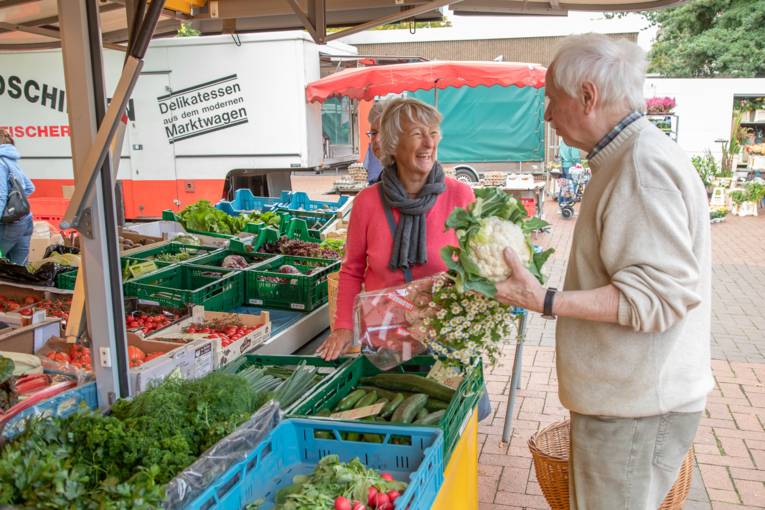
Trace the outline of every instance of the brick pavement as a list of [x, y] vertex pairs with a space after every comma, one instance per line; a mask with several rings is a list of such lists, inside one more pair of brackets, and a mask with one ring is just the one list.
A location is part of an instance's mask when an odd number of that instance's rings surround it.
[[[743, 218], [729, 217], [721, 224], [712, 225], [713, 247], [713, 370], [717, 385], [709, 398], [706, 413], [694, 442], [696, 458], [692, 488], [685, 510], [746, 510], [765, 507], [765, 305], [765, 216]], [[554, 323], [533, 315], [529, 322], [523, 357], [523, 371], [514, 411], [514, 426], [511, 442], [504, 447], [500, 445], [514, 354], [514, 346], [506, 346], [501, 362], [485, 376], [495, 414], [479, 424], [479, 492], [480, 510], [549, 509], [536, 479], [526, 441], [532, 434], [548, 424], [563, 419], [567, 414], [557, 398], [554, 344]], [[553, 225], [552, 233], [541, 237], [538, 241], [542, 245], [555, 247], [557, 252], [549, 262], [550, 284], [561, 286], [575, 220], [563, 220], [557, 213], [557, 204], [548, 201], [545, 210], [547, 218]]]

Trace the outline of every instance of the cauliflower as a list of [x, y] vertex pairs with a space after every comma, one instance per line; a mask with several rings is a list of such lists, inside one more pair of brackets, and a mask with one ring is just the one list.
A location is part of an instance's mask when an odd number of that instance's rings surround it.
[[532, 256], [532, 252], [521, 227], [515, 223], [495, 216], [482, 219], [480, 229], [470, 240], [467, 247], [470, 256], [479, 268], [481, 276], [493, 282], [503, 281], [509, 277], [511, 272], [505, 260], [503, 252], [508, 247], [513, 249], [519, 256], [522, 264], [528, 267]]

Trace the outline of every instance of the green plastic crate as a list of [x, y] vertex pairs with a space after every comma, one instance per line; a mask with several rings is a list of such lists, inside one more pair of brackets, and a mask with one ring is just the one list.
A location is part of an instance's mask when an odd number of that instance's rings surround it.
[[[484, 383], [481, 359], [468, 368], [463, 379], [438, 426], [444, 432], [444, 458], [446, 464], [463, 431], [472, 412], [477, 404], [483, 390]], [[324, 408], [332, 409], [346, 396], [358, 386], [361, 378], [376, 375], [383, 372], [363, 356], [360, 356], [325, 386], [321, 392], [314, 392], [297, 404], [289, 415], [296, 417], [309, 417], [319, 419], [323, 419], [315, 415]], [[428, 356], [418, 356], [402, 364], [389, 372], [398, 373], [411, 373], [425, 376], [435, 362], [435, 358]], [[391, 424], [397, 426], [402, 424]]]
[[[339, 270], [341, 262], [332, 260], [304, 257], [278, 256], [273, 259], [263, 263], [254, 268], [245, 270], [246, 280], [246, 304], [265, 307], [282, 308], [303, 311], [312, 311], [328, 301], [328, 275]], [[292, 275], [279, 273], [277, 268], [287, 264], [292, 265], [304, 273], [308, 273], [318, 268], [322, 268], [311, 274]]]
[[77, 267], [67, 271], [57, 273], [55, 283], [56, 288], [64, 290], [74, 290], [78, 271]]
[[[56, 277], [56, 288], [64, 290], [74, 290], [76, 284], [76, 280], [78, 272], [78, 268], [76, 268], [69, 271], [58, 273]], [[121, 257], [121, 266], [124, 271], [125, 266], [128, 261], [139, 262], [146, 262], [146, 260], [139, 259], [131, 257]], [[158, 268], [158, 269], [162, 269], [172, 265], [174, 263], [158, 261], [154, 261]]]
[[[268, 355], [246, 354], [233, 362], [237, 366], [233, 369], [237, 372], [254, 365], [259, 367], [266, 366], [275, 366], [279, 367], [288, 366], [296, 366], [303, 362], [310, 366], [315, 366], [320, 368], [319, 372], [324, 376], [321, 382], [315, 385], [304, 397], [299, 399], [284, 411], [288, 413], [297, 408], [304, 401], [317, 393], [321, 393], [328, 384], [347, 369], [353, 362], [354, 358], [342, 357], [329, 361], [327, 361], [317, 356], [285, 355]], [[321, 369], [330, 369], [329, 371]]]
[[192, 262], [184, 262], [183, 264], [193, 263], [193, 265], [217, 268], [220, 268], [223, 261], [228, 255], [238, 255], [242, 257], [251, 265], [259, 264], [278, 256], [273, 254], [259, 253], [240, 253], [239, 251], [225, 250], [221, 250], [197, 258]]
[[181, 262], [188, 263], [193, 263], [198, 259], [206, 256], [220, 250], [219, 248], [204, 246], [188, 245], [175, 242], [171, 242], [155, 246], [150, 246], [145, 249], [130, 254], [128, 258], [148, 260], [160, 255], [176, 255], [185, 251], [189, 253], [189, 258], [181, 261], [169, 262], [170, 263], [177, 263]]
[[220, 268], [202, 267], [189, 264], [175, 265], [125, 283], [124, 288], [125, 296], [136, 297], [141, 300], [172, 308], [184, 308], [188, 305], [203, 305], [207, 311], [227, 311], [242, 304], [244, 297], [244, 275], [242, 271]]

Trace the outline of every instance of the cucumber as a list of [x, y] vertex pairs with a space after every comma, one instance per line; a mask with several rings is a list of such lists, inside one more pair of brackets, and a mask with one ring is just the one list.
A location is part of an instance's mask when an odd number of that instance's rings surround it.
[[347, 435], [346, 439], [350, 441], [359, 441], [361, 437], [360, 433], [356, 432], [349, 432]]
[[361, 389], [367, 392], [376, 391], [380, 398], [386, 398], [389, 402], [394, 398], [397, 392], [391, 391], [376, 387], [372, 386], [357, 386], [356, 389]]
[[419, 425], [436, 425], [440, 422], [441, 418], [445, 415], [446, 411], [442, 409], [431, 413], [426, 415], [425, 417], [421, 418], [414, 422], [414, 424]]
[[378, 396], [376, 391], [371, 391], [363, 396], [363, 397], [356, 402], [353, 408], [356, 409], [370, 405], [374, 404], [377, 400]]
[[345, 411], [353, 408], [353, 407], [359, 400], [363, 398], [366, 393], [364, 390], [355, 390], [345, 397], [340, 401], [334, 411]]
[[380, 416], [384, 418], [391, 416], [396, 409], [404, 400], [404, 395], [400, 393], [396, 393], [392, 399], [383, 408], [380, 413]]
[[430, 398], [425, 406], [428, 411], [433, 412], [440, 410], [446, 410], [450, 403]]
[[428, 415], [428, 410], [424, 407], [422, 407], [417, 413], [415, 417], [415, 422], [416, 422], [424, 418]]
[[390, 390], [399, 391], [414, 391], [418, 393], [423, 393], [433, 398], [444, 401], [451, 401], [455, 392], [455, 390], [425, 377], [413, 374], [400, 374], [382, 373], [375, 376], [360, 379], [363, 385], [370, 385]]
[[406, 399], [396, 408], [390, 421], [393, 423], [411, 423], [414, 419], [419, 410], [423, 408], [429, 397], [425, 394], [419, 393], [411, 396]]
[[372, 434], [367, 433], [363, 434], [362, 439], [364, 442], [377, 443], [381, 443], [382, 441], [382, 436], [378, 434]]
[[315, 431], [314, 435], [316, 439], [334, 439], [334, 437], [331, 432], [323, 430], [319, 430]]
[[327, 417], [331, 415], [331, 411], [329, 409], [323, 408], [325, 409], [322, 409], [315, 414], [315, 416], [322, 417]]

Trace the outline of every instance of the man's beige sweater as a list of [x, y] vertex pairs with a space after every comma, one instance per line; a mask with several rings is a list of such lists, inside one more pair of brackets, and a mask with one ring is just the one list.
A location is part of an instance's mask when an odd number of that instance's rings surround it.
[[622, 417], [640, 417], [675, 412], [703, 412], [707, 395], [713, 387], [710, 356], [711, 314], [711, 252], [709, 213], [705, 189], [685, 153], [663, 133], [642, 117], [631, 124], [590, 161], [592, 178], [583, 197], [577, 222], [563, 290], [589, 290], [612, 284], [619, 289], [618, 325], [566, 318], [559, 318], [556, 333], [557, 368], [560, 400], [565, 407], [580, 414]]

